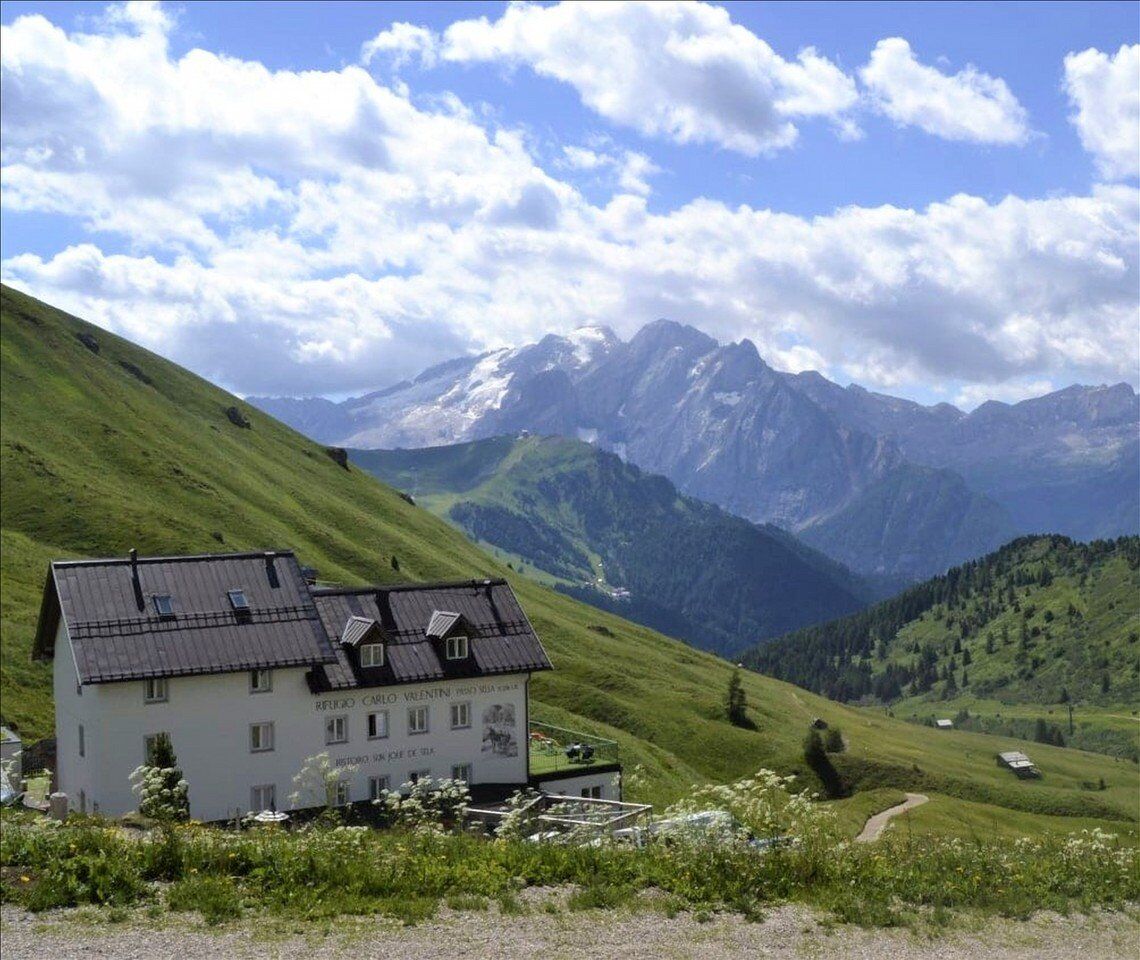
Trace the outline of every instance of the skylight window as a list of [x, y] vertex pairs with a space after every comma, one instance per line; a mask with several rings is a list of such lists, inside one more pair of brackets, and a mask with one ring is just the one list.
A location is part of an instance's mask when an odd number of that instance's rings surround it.
[[248, 612], [250, 609], [250, 605], [242, 589], [238, 589], [229, 590], [227, 594], [233, 610], [241, 612]]
[[154, 595], [152, 598], [157, 615], [162, 618], [172, 618], [174, 614], [172, 599], [171, 595]]

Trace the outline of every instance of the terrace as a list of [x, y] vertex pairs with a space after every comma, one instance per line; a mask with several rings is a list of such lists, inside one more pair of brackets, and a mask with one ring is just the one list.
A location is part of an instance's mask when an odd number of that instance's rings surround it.
[[548, 773], [575, 770], [587, 771], [593, 767], [615, 765], [619, 763], [618, 744], [614, 741], [532, 720], [528, 723], [529, 769], [531, 776], [540, 776]]

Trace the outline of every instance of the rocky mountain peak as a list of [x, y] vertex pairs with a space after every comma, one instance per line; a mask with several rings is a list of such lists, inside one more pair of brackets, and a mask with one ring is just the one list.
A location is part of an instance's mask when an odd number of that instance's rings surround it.
[[716, 340], [694, 327], [671, 320], [662, 318], [645, 325], [630, 340], [628, 345], [631, 353], [641, 355], [650, 352], [662, 352], [679, 347], [686, 353], [697, 357], [710, 352], [720, 346]]

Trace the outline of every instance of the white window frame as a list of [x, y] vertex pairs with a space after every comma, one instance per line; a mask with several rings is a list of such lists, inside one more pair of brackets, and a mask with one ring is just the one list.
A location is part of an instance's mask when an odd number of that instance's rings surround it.
[[164, 594], [154, 594], [152, 598], [153, 605], [157, 616], [161, 619], [169, 619], [174, 617], [173, 599], [172, 595]]
[[[450, 714], [450, 724], [452, 730], [468, 729], [471, 727], [471, 705], [470, 701], [464, 701], [451, 704], [449, 712]], [[462, 712], [462, 716], [457, 722], [457, 712]]]
[[[418, 735], [430, 733], [430, 709], [427, 705], [408, 708], [408, 735]], [[422, 727], [418, 724], [418, 719], [421, 715], [423, 719]]]
[[466, 659], [469, 654], [469, 639], [466, 635], [460, 634], [459, 635], [451, 636], [446, 639], [446, 658], [449, 660], [459, 660]]
[[468, 763], [460, 763], [452, 765], [451, 772], [451, 779], [457, 781], [462, 781], [470, 785], [472, 778], [472, 764]]
[[386, 775], [376, 775], [368, 777], [369, 793], [369, 800], [377, 800], [384, 791], [390, 789], [390, 778]]
[[423, 768], [425, 769], [414, 770], [409, 772], [408, 783], [415, 785], [420, 779], [431, 779], [431, 772], [430, 768]]
[[361, 668], [378, 668], [384, 666], [385, 656], [384, 643], [380, 642], [364, 643], [359, 647], [359, 659]]
[[154, 677], [143, 680], [144, 688], [144, 703], [150, 704], [161, 703], [165, 703], [169, 701], [169, 686], [168, 679], [164, 677]]
[[[252, 785], [250, 792], [250, 811], [256, 813], [267, 810], [276, 810], [276, 795], [275, 784]], [[265, 795], [268, 790], [268, 796]]]
[[333, 806], [339, 807], [348, 806], [351, 802], [351, 780], [346, 777], [336, 781], [333, 794]]
[[[232, 610], [237, 613], [247, 613], [251, 611], [251, 606], [243, 588], [233, 588], [227, 591], [227, 597], [231, 605]], [[235, 596], [240, 598], [241, 602], [240, 604], [235, 600]]]
[[[325, 718], [325, 744], [330, 745], [343, 744], [349, 742], [348, 715], [336, 715]], [[342, 733], [338, 737], [337, 730], [338, 724]]]
[[371, 740], [386, 739], [389, 737], [390, 729], [390, 716], [388, 710], [372, 711], [367, 716], [367, 738]]
[[272, 670], [268, 668], [258, 668], [250, 671], [249, 676], [249, 692], [252, 694], [267, 693], [272, 691], [273, 687], [273, 683]]
[[78, 724], [78, 753], [79, 757], [85, 757], [85, 729], [83, 724]]
[[600, 785], [584, 787], [581, 790], [581, 797], [591, 799], [604, 799], [603, 794], [603, 787]]
[[[250, 735], [249, 740], [251, 753], [257, 753], [272, 752], [275, 748], [275, 734], [274, 723], [270, 721], [261, 721], [250, 724]], [[262, 734], [267, 731], [267, 743]]]

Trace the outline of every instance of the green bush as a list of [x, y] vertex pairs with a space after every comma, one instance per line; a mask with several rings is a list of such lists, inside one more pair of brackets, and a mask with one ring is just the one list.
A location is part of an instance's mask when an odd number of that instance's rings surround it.
[[568, 908], [572, 910], [603, 909], [610, 909], [628, 904], [633, 898], [635, 892], [632, 886], [604, 883], [599, 883], [586, 886], [574, 892], [568, 900]]
[[239, 889], [232, 879], [226, 876], [193, 876], [174, 883], [167, 893], [167, 904], [170, 911], [181, 912], [198, 911], [208, 924], [216, 924], [235, 919], [241, 915], [241, 895]]
[[[128, 839], [116, 825], [79, 817], [63, 824], [4, 813], [0, 842], [4, 898], [34, 911], [89, 903], [121, 908], [153, 899], [159, 882], [170, 882], [165, 903], [171, 911], [198, 911], [210, 924], [232, 919], [248, 910], [302, 919], [381, 913], [412, 925], [430, 918], [444, 899], [456, 909], [478, 909], [495, 899], [504, 915], [526, 911], [517, 893], [524, 887], [576, 886], [570, 909], [611, 909], [632, 902], [641, 890], [661, 890], [668, 910], [734, 910], [758, 918], [762, 904], [791, 900], [816, 904], [844, 919], [872, 925], [900, 924], [922, 909], [938, 914], [966, 909], [1019, 917], [1037, 909], [1124, 908], [1140, 899], [1140, 851], [1134, 843], [1094, 829], [1067, 837], [973, 842], [897, 834], [868, 845], [839, 842], [833, 814], [793, 789], [789, 779], [763, 771], [738, 783], [703, 787], [673, 811], [720, 809], [731, 814], [734, 829], [665, 834], [639, 847], [617, 843], [535, 843], [513, 838], [490, 839], [426, 828], [381, 830], [321, 824], [292, 831], [266, 829], [232, 832], [191, 824], [171, 824], [138, 839]], [[753, 837], [789, 837], [790, 843], [759, 850]]]

